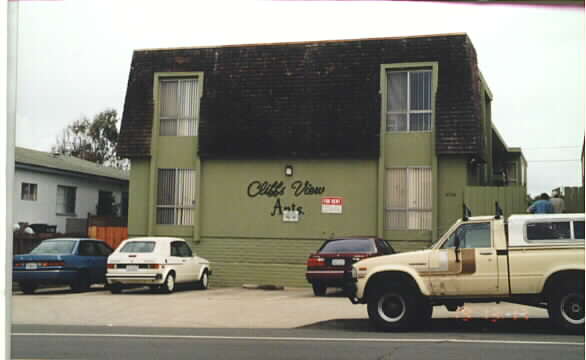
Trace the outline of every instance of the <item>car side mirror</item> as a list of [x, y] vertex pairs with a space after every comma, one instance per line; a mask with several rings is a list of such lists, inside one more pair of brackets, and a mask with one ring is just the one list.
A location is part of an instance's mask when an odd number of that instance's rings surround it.
[[456, 262], [460, 262], [459, 255], [460, 251], [461, 239], [458, 233], [456, 233], [455, 236], [454, 241], [455, 249], [455, 260]]

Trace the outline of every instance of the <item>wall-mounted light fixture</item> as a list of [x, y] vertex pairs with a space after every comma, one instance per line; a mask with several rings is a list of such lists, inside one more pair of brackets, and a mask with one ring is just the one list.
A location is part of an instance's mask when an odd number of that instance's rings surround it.
[[285, 176], [292, 176], [293, 174], [293, 166], [291, 165], [286, 165], [285, 168]]

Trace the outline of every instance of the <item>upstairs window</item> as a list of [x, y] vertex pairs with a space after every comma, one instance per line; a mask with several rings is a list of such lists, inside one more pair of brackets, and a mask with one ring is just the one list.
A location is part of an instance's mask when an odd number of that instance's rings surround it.
[[430, 131], [432, 126], [432, 70], [413, 70], [411, 71], [387, 71], [387, 99], [386, 132], [405, 132]]
[[199, 107], [198, 101], [199, 97], [197, 93], [198, 89], [198, 79], [193, 78], [187, 79], [166, 79], [160, 80], [159, 98], [160, 108], [159, 114], [160, 124], [160, 136], [197, 136], [197, 131]]
[[193, 225], [193, 221], [195, 204], [195, 171], [191, 169], [159, 169], [158, 176], [157, 216], [157, 224], [176, 225]]

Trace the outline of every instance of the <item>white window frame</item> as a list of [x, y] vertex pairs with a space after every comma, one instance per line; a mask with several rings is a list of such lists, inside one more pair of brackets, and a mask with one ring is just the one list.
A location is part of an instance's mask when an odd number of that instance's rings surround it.
[[[393, 69], [391, 68], [386, 70], [386, 85], [387, 89], [386, 98], [384, 99], [386, 108], [385, 127], [385, 132], [392, 133], [423, 132], [431, 132], [433, 129], [433, 117], [434, 103], [433, 99], [434, 95], [433, 72], [433, 68], [415, 69], [412, 70], [408, 69]], [[429, 86], [430, 96], [430, 110], [411, 110], [411, 73], [426, 72], [430, 73], [430, 82]], [[406, 92], [406, 111], [393, 111], [390, 109], [391, 85], [391, 81], [390, 79], [391, 73], [407, 73], [407, 79], [406, 83], [407, 87]], [[421, 130], [410, 130], [411, 122], [410, 120], [411, 114], [430, 114], [429, 128]], [[406, 115], [406, 130], [392, 130], [389, 125], [390, 121], [389, 119], [391, 115]]]
[[[157, 225], [173, 225], [192, 226], [194, 223], [194, 219], [196, 200], [196, 173], [195, 169], [177, 168], [159, 168], [157, 172], [157, 191], [156, 222]], [[174, 204], [162, 204], [161, 191], [165, 191], [164, 186], [173, 186], [174, 199], [173, 200]], [[174, 184], [165, 184], [162, 179], [162, 174], [164, 171], [169, 172], [174, 172]], [[173, 223], [161, 221], [165, 216], [164, 212], [168, 209], [172, 209]]]
[[[428, 166], [420, 166], [416, 167], [389, 167], [385, 169], [385, 182], [384, 197], [385, 195], [384, 208], [385, 217], [384, 226], [384, 230], [420, 230], [431, 231], [433, 227], [433, 179], [432, 168]], [[428, 192], [429, 192], [429, 198], [430, 208], [417, 208], [409, 207], [409, 197], [410, 191], [409, 186], [410, 182], [409, 178], [415, 169], [426, 169], [429, 171], [430, 181]], [[406, 170], [405, 192], [407, 197], [406, 201], [407, 201], [406, 207], [395, 207], [387, 206], [387, 196], [391, 196], [387, 192], [391, 190], [387, 188], [389, 171], [395, 169]], [[416, 228], [410, 227], [409, 220], [409, 213], [430, 213], [429, 228]], [[398, 213], [400, 212], [404, 213], [406, 217], [406, 222], [405, 227], [395, 227], [388, 223], [387, 218], [389, 216], [393, 213]]]

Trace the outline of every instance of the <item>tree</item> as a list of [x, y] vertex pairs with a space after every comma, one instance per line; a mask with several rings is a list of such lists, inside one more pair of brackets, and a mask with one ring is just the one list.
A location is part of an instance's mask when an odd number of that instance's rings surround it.
[[61, 135], [57, 137], [56, 144], [51, 147], [52, 152], [76, 157], [85, 160], [108, 166], [123, 168], [127, 167], [128, 161], [120, 159], [116, 153], [116, 147], [118, 139], [118, 132], [117, 128], [118, 118], [116, 110], [112, 109], [108, 109], [97, 114], [91, 122], [86, 116], [75, 121], [62, 130]]

